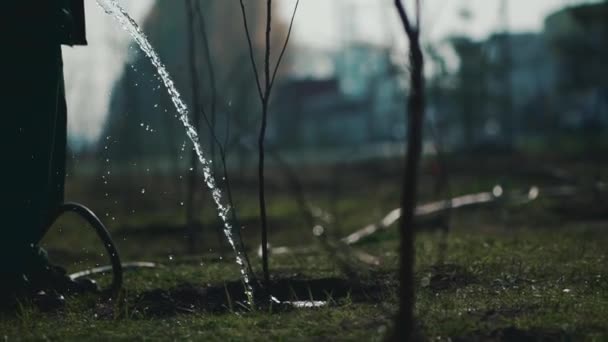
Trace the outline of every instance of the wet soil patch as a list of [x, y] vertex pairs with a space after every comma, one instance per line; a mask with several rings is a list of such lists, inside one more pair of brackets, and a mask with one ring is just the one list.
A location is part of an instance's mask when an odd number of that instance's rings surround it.
[[[270, 291], [266, 291], [260, 285], [255, 285], [254, 289], [256, 306], [259, 309], [275, 311], [293, 310], [294, 306], [283, 302], [325, 302], [325, 305], [339, 305], [347, 301], [352, 302], [361, 302], [378, 301], [383, 295], [387, 287], [386, 279], [381, 277], [373, 281], [360, 282], [339, 278], [306, 279], [299, 277], [279, 278], [271, 280]], [[132, 310], [144, 317], [167, 316], [183, 313], [194, 313], [198, 312], [219, 313], [250, 310], [244, 290], [243, 284], [239, 281], [233, 281], [219, 284], [204, 286], [188, 283], [169, 289], [157, 289], [140, 293], [131, 304]], [[269, 301], [268, 293], [283, 304]]]

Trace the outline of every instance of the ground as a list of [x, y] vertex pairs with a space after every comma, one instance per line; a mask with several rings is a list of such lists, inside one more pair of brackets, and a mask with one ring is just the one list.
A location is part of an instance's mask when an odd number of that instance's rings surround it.
[[[319, 240], [303, 228], [275, 231], [271, 237], [276, 246], [283, 244], [291, 248], [289, 253], [272, 255], [271, 268], [281, 299], [326, 301], [328, 305], [318, 308], [295, 309], [284, 306], [245, 308], [239, 304], [242, 298], [237, 269], [229, 252], [184, 253], [182, 232], [156, 230], [152, 235], [137, 231], [137, 219], [132, 217], [129, 227], [111, 226], [119, 237], [125, 260], [153, 260], [164, 266], [150, 270], [137, 270], [126, 274], [126, 289], [119, 301], [109, 302], [94, 295], [68, 298], [66, 308], [53, 312], [42, 312], [35, 304], [23, 302], [16, 313], [4, 313], [0, 319], [0, 338], [7, 340], [156, 340], [253, 341], [334, 340], [365, 341], [383, 340], [390, 332], [397, 302], [397, 230], [391, 227], [349, 248], [337, 248], [333, 236], [342, 236], [377, 220], [387, 213], [398, 198], [398, 192], [386, 178], [375, 186], [343, 190], [335, 205], [334, 222], [340, 220], [339, 228], [327, 232], [327, 240]], [[416, 294], [416, 315], [421, 334], [428, 340], [520, 341], [525, 340], [585, 340], [600, 341], [608, 339], [608, 273], [605, 205], [595, 201], [592, 193], [569, 199], [539, 199], [529, 204], [505, 203], [453, 212], [445, 256], [441, 256], [442, 233], [431, 223], [423, 224], [417, 237]], [[57, 259], [75, 271], [104, 261], [91, 233], [76, 230], [67, 220], [44, 242]], [[452, 190], [455, 195], [489, 189], [498, 176], [490, 170], [484, 170], [484, 177], [462, 172]], [[271, 204], [275, 225], [284, 224], [299, 213], [289, 196], [277, 193]], [[503, 183], [515, 187], [537, 181], [527, 174], [524, 178], [502, 176]], [[380, 264], [370, 265], [356, 259], [363, 252], [374, 257]], [[311, 202], [322, 203], [322, 190], [309, 192]], [[252, 229], [246, 237], [248, 245], [255, 246], [256, 231]], [[258, 272], [259, 259], [253, 246], [249, 253]], [[242, 217], [255, 214], [255, 205], [245, 206]], [[205, 252], [215, 239], [210, 231], [204, 244]], [[149, 213], [138, 220], [162, 221]], [[107, 286], [110, 276], [99, 276], [100, 283]], [[430, 191], [423, 191], [423, 200], [430, 200]]]

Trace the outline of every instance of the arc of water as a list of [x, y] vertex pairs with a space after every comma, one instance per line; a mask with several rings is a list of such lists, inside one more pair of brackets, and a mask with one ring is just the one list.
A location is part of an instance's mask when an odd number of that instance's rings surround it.
[[233, 226], [229, 219], [228, 214], [231, 208], [223, 203], [223, 197], [222, 192], [217, 186], [211, 167], [211, 161], [205, 158], [199, 139], [198, 133], [190, 122], [188, 109], [174, 83], [157, 53], [153, 48], [145, 35], [135, 21], [121, 5], [115, 0], [97, 0], [97, 4], [108, 14], [118, 21], [122, 28], [129, 33], [157, 70], [159, 76], [167, 90], [178, 113], [178, 117], [186, 130], [186, 134], [192, 143], [199, 160], [202, 166], [205, 182], [212, 194], [219, 216], [223, 223], [223, 230], [226, 237], [235, 254], [236, 261], [239, 266], [242, 279], [245, 287], [245, 291], [250, 305], [253, 305], [253, 291], [242, 252], [236, 244], [233, 235]]

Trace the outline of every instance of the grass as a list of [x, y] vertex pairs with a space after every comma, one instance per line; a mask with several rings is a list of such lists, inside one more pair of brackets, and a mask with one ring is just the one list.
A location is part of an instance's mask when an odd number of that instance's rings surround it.
[[[491, 207], [454, 213], [446, 258], [442, 264], [438, 262], [440, 231], [421, 231], [416, 242], [417, 316], [422, 334], [429, 340], [577, 340], [608, 341], [608, 273], [606, 221], [573, 220], [558, 209], [557, 203], [542, 200], [526, 206]], [[262, 308], [251, 311], [241, 310], [228, 285], [238, 280], [238, 271], [230, 254], [220, 257], [210, 231], [204, 236], [202, 252], [189, 256], [183, 252], [184, 238], [178, 233], [169, 231], [163, 235], [124, 235], [118, 239], [126, 260], [145, 259], [160, 262], [165, 267], [126, 273], [125, 304], [115, 305], [92, 295], [69, 298], [64, 309], [51, 313], [42, 312], [32, 303], [23, 303], [16, 313], [0, 314], [0, 340], [129, 340], [276, 341], [382, 341], [390, 331], [397, 301], [397, 231], [389, 228], [365, 240], [352, 248], [376, 256], [380, 261], [380, 266], [366, 266], [349, 259], [344, 260], [358, 271], [361, 283], [372, 285], [380, 291], [369, 298], [349, 292], [344, 295], [328, 292], [320, 298], [331, 304], [322, 308], [285, 310]], [[271, 256], [271, 270], [277, 278], [320, 279], [335, 278], [346, 279], [343, 269], [313, 237], [297, 216], [299, 210], [287, 193], [271, 192], [271, 214], [276, 223], [271, 240], [274, 244], [294, 247], [292, 253]], [[327, 234], [341, 236], [382, 217], [398, 200], [397, 190], [387, 181], [377, 184], [345, 189], [335, 205], [334, 219], [339, 225]], [[217, 285], [228, 298], [221, 313], [197, 309], [190, 313], [146, 314], [139, 305], [142, 294], [158, 289], [171, 289], [185, 283], [203, 286]], [[75, 270], [105, 262], [102, 250], [91, 232], [78, 230], [78, 224], [68, 219], [58, 225], [46, 241], [55, 259]], [[496, 175], [478, 176], [464, 173], [453, 190], [455, 194], [485, 190], [492, 185]], [[180, 213], [138, 210], [138, 215], [129, 216], [130, 224], [144, 226], [163, 217], [164, 222], [179, 222]], [[260, 266], [259, 258], [253, 253], [257, 232], [254, 225], [247, 229], [246, 236], [254, 266]], [[255, 217], [255, 209], [243, 193], [239, 191], [243, 217]], [[321, 191], [310, 191], [310, 201], [328, 208], [327, 195]], [[530, 184], [524, 179], [507, 179], [510, 184]], [[102, 276], [97, 279], [105, 286], [111, 277]], [[309, 300], [309, 289], [298, 300]], [[109, 224], [116, 233], [120, 226]], [[349, 184], [358, 184], [356, 179], [349, 179]], [[428, 192], [422, 194], [423, 198], [432, 198]], [[201, 217], [208, 224], [213, 220]], [[117, 223], [124, 220], [117, 215]]]
[[[440, 266], [435, 264], [437, 233], [422, 233], [418, 240], [418, 268], [417, 315], [425, 337], [443, 339], [450, 337], [491, 336], [496, 330], [511, 328], [530, 333], [538, 337], [559, 337], [601, 341], [608, 338], [608, 326], [604, 320], [608, 315], [608, 269], [605, 248], [608, 244], [606, 233], [593, 224], [565, 224], [555, 229], [521, 230], [477, 233], [468, 229], [455, 231], [449, 241], [449, 251], [446, 263]], [[66, 309], [51, 314], [39, 312], [33, 305], [24, 304], [16, 316], [6, 315], [0, 321], [0, 333], [8, 340], [83, 340], [157, 340], [176, 339], [241, 341], [246, 340], [381, 340], [390, 329], [396, 301], [396, 289], [394, 281], [387, 281], [381, 301], [349, 301], [347, 297], [337, 300], [338, 304], [323, 308], [271, 313], [267, 311], [181, 314], [164, 317], [148, 317], [135, 314], [120, 318], [101, 317], [99, 300], [90, 296], [69, 299]], [[134, 297], [140, 292], [157, 288], [169, 288], [185, 282], [217, 283], [238, 278], [232, 263], [221, 261], [199, 264], [185, 258], [163, 268], [127, 274], [127, 296]], [[272, 260], [275, 274], [298, 272], [308, 278], [343, 277], [339, 269], [313, 246], [301, 255], [276, 256]], [[384, 263], [377, 271], [392, 275], [395, 271], [394, 237], [391, 231], [358, 247], [381, 257]]]

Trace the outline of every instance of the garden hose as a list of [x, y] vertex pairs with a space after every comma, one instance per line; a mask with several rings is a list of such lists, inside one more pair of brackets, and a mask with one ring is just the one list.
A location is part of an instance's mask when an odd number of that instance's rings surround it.
[[120, 262], [120, 255], [108, 230], [94, 212], [90, 209], [81, 204], [72, 202], [67, 202], [58, 207], [42, 235], [46, 235], [51, 226], [64, 214], [69, 213], [74, 213], [83, 218], [95, 231], [102, 242], [110, 258], [110, 266], [105, 266], [97, 267], [82, 271], [70, 274], [70, 279], [74, 280], [92, 275], [104, 273], [112, 271], [113, 277], [110, 289], [113, 294], [118, 294], [122, 288], [123, 282], [123, 272], [125, 269], [142, 268], [154, 268], [160, 266], [152, 262], [129, 262], [124, 264]]
[[73, 280], [93, 275], [111, 272], [113, 273], [113, 280], [110, 289], [112, 294], [117, 295], [123, 287], [123, 271], [130, 269], [153, 268], [161, 266], [151, 262], [133, 262], [121, 263], [119, 252], [109, 232], [105, 226], [92, 210], [81, 204], [72, 202], [68, 202], [59, 206], [55, 212], [46, 228], [46, 230], [42, 232], [42, 236], [46, 235], [51, 226], [63, 215], [67, 213], [75, 213], [85, 220], [95, 231], [97, 235], [102, 241], [107, 252], [110, 258], [110, 265], [93, 268], [73, 273], [68, 276]]
[[154, 268], [159, 267], [158, 264], [150, 262], [135, 262], [121, 263], [119, 252], [109, 232], [105, 226], [92, 210], [81, 204], [72, 202], [68, 202], [63, 204], [58, 208], [47, 227], [47, 230], [43, 232], [43, 236], [57, 220], [65, 213], [75, 213], [84, 219], [95, 231], [98, 236], [102, 241], [111, 261], [110, 265], [93, 268], [73, 273], [69, 275], [70, 279], [75, 280], [88, 276], [110, 272], [110, 270], [113, 274], [113, 279], [110, 290], [115, 295], [119, 293], [123, 285], [123, 271], [129, 269]]
[[[52, 218], [44, 233], [45, 235], [48, 230], [64, 213], [75, 213], [85, 220], [95, 231], [97, 235], [102, 241], [111, 261], [111, 268], [113, 275], [113, 280], [110, 289], [113, 294], [117, 294], [121, 290], [123, 283], [123, 268], [118, 251], [110, 234], [100, 219], [96, 216], [92, 210], [81, 204], [71, 202], [67, 202], [59, 206]], [[84, 271], [83, 276], [100, 272]], [[71, 277], [69, 278], [76, 279], [82, 276]]]

